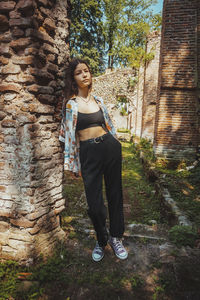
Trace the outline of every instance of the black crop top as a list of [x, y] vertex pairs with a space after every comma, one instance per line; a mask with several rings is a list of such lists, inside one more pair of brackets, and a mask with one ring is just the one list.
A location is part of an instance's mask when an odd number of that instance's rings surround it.
[[103, 114], [101, 109], [100, 108], [97, 112], [91, 113], [84, 113], [78, 112], [78, 115], [76, 129], [77, 131], [92, 127], [105, 125], [105, 122]]

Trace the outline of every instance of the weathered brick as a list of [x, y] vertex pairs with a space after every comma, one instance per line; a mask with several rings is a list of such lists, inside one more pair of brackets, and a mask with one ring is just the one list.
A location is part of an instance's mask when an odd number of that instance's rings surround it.
[[20, 19], [21, 17], [21, 13], [15, 10], [14, 11], [10, 11], [9, 15], [10, 17], [11, 18], [16, 19]]
[[21, 29], [17, 27], [15, 27], [14, 29], [13, 27], [12, 34], [14, 37], [19, 37], [19, 38], [24, 36], [24, 30]]
[[8, 45], [1, 45], [0, 48], [0, 54], [2, 55], [9, 56], [7, 57], [11, 56], [10, 49]]
[[41, 206], [41, 209], [39, 211], [35, 212], [32, 213], [27, 215], [28, 220], [32, 221], [37, 219], [43, 216], [44, 215], [49, 213], [50, 209], [51, 208], [47, 207], [42, 208]]
[[10, 223], [16, 226], [20, 227], [29, 228], [33, 228], [36, 222], [37, 221], [30, 221], [25, 218], [25, 217], [21, 217], [17, 219], [10, 219]]
[[2, 221], [0, 221], [0, 231], [1, 233], [5, 232], [10, 228], [10, 224], [6, 222]]
[[[4, 31], [8, 30], [9, 26], [9, 22], [6, 16], [2, 15], [0, 15], [0, 31]], [[0, 3], [1, 5], [1, 1]]]
[[6, 77], [6, 81], [9, 82], [14, 82], [12, 81], [19, 83], [33, 83], [35, 82], [35, 78], [33, 76], [24, 74], [22, 73], [21, 73], [17, 75], [10, 75]]
[[54, 44], [54, 40], [44, 31], [43, 32], [40, 28], [40, 31], [30, 28], [26, 30], [26, 36], [28, 37], [32, 36], [30, 37], [35, 37], [42, 41], [47, 42], [53, 45]]
[[29, 45], [30, 45], [32, 41], [31, 40], [30, 38], [19, 38], [21, 39], [14, 40], [10, 43], [10, 47], [18, 49], [25, 48]]
[[42, 48], [44, 52], [54, 54], [58, 54], [58, 49], [54, 47], [51, 46], [51, 45], [44, 43], [41, 48]]
[[44, 86], [40, 86], [35, 84], [33, 85], [32, 85], [28, 87], [27, 88], [28, 91], [33, 93], [44, 94], [49, 94], [51, 95], [53, 93], [54, 89], [50, 87], [46, 86], [48, 87]]
[[58, 73], [59, 70], [57, 65], [54, 64], [49, 62], [47, 65], [47, 69], [49, 72]]
[[16, 4], [14, 1], [1, 1], [0, 4], [0, 11], [5, 12], [6, 12], [10, 11], [14, 9]]
[[52, 19], [46, 18], [43, 24], [44, 28], [48, 31], [54, 31], [56, 28], [56, 26], [53, 20]]
[[17, 4], [16, 8], [20, 11], [26, 11], [32, 9], [34, 9], [35, 5], [34, 1], [32, 0], [20, 0]]
[[17, 74], [21, 72], [21, 68], [17, 65], [9, 64], [4, 67], [2, 67], [1, 73], [4, 74]]
[[9, 61], [8, 58], [6, 58], [2, 56], [0, 58], [0, 65], [7, 65]]
[[3, 120], [1, 123], [2, 127], [6, 127], [10, 128], [15, 127], [13, 128], [17, 127], [17, 124], [15, 120], [7, 119]]
[[12, 62], [15, 64], [29, 65], [33, 64], [34, 57], [32, 56], [13, 56], [12, 58]]
[[26, 28], [32, 26], [33, 21], [32, 20], [30, 17], [28, 18], [24, 18], [14, 19], [14, 18], [9, 20], [9, 23], [11, 27], [16, 26], [18, 26], [22, 28]]
[[43, 4], [41, 5], [46, 6], [48, 5], [48, 1], [46, 0], [38, 0], [39, 4]]
[[56, 103], [56, 99], [55, 96], [51, 95], [39, 94], [38, 96], [38, 100], [43, 103], [48, 104], [54, 104]]
[[13, 83], [12, 84], [10, 83], [6, 84], [0, 84], [0, 91], [3, 92], [8, 92], [13, 91], [19, 93], [21, 89], [21, 86], [17, 84]]

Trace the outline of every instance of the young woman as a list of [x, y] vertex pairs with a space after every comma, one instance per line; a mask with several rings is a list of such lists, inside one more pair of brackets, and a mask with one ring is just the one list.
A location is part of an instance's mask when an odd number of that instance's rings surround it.
[[[90, 69], [87, 63], [83, 60], [76, 58], [70, 61], [67, 72], [68, 80], [66, 87], [68, 94], [64, 103], [63, 116], [59, 138], [64, 144], [64, 169], [77, 174], [81, 169], [81, 174], [83, 179], [88, 206], [88, 214], [93, 224], [96, 234], [97, 240], [96, 245], [92, 253], [92, 257], [94, 261], [100, 261], [104, 255], [104, 249], [108, 242], [113, 249], [117, 257], [121, 259], [126, 259], [128, 254], [121, 241], [124, 231], [123, 205], [121, 175], [121, 143], [117, 140], [115, 130], [102, 99], [91, 94], [92, 80]], [[109, 234], [110, 232], [110, 239], [106, 227], [106, 221], [107, 213], [102, 194], [102, 182], [103, 176], [105, 181], [106, 193], [110, 223]]]

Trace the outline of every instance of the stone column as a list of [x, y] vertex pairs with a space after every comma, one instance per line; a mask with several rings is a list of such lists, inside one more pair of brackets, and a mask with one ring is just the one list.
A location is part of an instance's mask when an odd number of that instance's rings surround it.
[[199, 45], [200, 33], [199, 29], [200, 23], [200, 18], [199, 14], [200, 6], [200, 2], [196, 0], [164, 0], [163, 19], [160, 69], [159, 80], [159, 97], [157, 106], [156, 119], [155, 142], [154, 146], [157, 156], [164, 156], [168, 158], [178, 159], [185, 158], [190, 160], [195, 159], [198, 145], [200, 141], [199, 132], [199, 89], [200, 85], [199, 78]]
[[59, 123], [59, 107], [62, 100], [63, 78], [63, 69], [69, 57], [67, 39], [69, 32], [68, 1], [54, 0], [21, 0], [17, 1], [0, 1], [0, 52], [1, 56], [0, 61], [1, 74], [0, 89], [0, 113], [1, 129], [0, 138], [1, 142], [0, 149], [0, 257], [9, 258], [25, 261], [32, 258], [41, 252], [45, 254], [50, 253], [58, 239], [62, 238], [63, 234], [60, 227], [59, 214], [64, 208], [65, 202], [62, 195], [63, 161], [58, 135]]

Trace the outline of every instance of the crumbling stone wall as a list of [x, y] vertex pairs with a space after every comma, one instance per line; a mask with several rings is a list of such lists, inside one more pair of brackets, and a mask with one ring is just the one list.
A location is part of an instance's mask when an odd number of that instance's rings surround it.
[[68, 23], [69, 2], [60, 0], [21, 0], [17, 1], [0, 1], [0, 66], [1, 70], [0, 93], [0, 111], [1, 131], [0, 138], [1, 142], [0, 151], [0, 256], [4, 258], [12, 258], [20, 260], [26, 260], [41, 252], [46, 253], [50, 252], [56, 240], [62, 237], [62, 232], [60, 228], [59, 214], [64, 208], [65, 203], [62, 194], [63, 161], [58, 136], [59, 121], [58, 116], [58, 105], [62, 98], [63, 80], [63, 71], [69, 56], [67, 40], [69, 32]]
[[200, 2], [195, 0], [164, 0], [161, 54], [159, 80], [159, 93], [156, 116], [156, 120], [155, 143], [154, 148], [157, 155], [176, 158], [183, 158], [194, 159], [199, 142], [200, 137], [199, 126], [199, 106], [200, 70]]
[[[134, 79], [137, 80], [135, 75], [135, 71], [130, 68], [125, 69], [116, 69], [112, 71], [107, 71], [107, 73], [98, 77], [93, 78], [93, 94], [99, 96], [103, 98], [108, 108], [109, 112], [111, 116], [116, 129], [128, 129], [134, 132], [135, 128], [135, 116], [136, 110], [137, 92], [136, 83], [133, 87], [132, 83]], [[120, 110], [117, 106], [117, 96], [126, 97], [128, 102], [129, 102], [127, 115], [121, 115]]]

